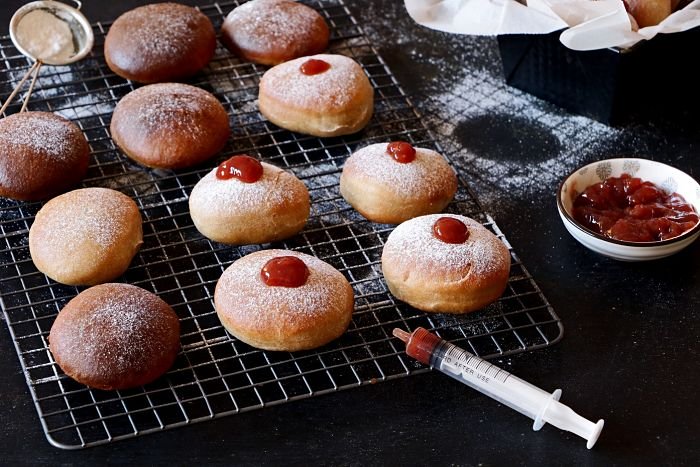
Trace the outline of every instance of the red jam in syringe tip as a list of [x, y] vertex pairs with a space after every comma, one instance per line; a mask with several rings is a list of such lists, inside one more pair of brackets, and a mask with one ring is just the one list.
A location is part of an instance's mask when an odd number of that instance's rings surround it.
[[417, 327], [412, 334], [396, 327], [392, 332], [394, 336], [406, 343], [406, 353], [411, 357], [427, 365], [431, 365], [431, 358], [435, 350], [443, 340], [421, 327]]

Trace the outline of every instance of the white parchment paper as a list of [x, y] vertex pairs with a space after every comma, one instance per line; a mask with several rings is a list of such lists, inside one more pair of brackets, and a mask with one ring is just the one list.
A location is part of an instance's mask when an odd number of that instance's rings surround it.
[[560, 39], [563, 44], [574, 50], [592, 50], [613, 47], [629, 47], [644, 39], [650, 39], [659, 33], [672, 33], [684, 31], [700, 25], [700, 0], [695, 0], [683, 9], [675, 12], [659, 24], [633, 31], [622, 0], [527, 0], [527, 6], [513, 0], [404, 0], [408, 13], [417, 23], [430, 28], [453, 33], [477, 35], [528, 34], [544, 34], [563, 29]]

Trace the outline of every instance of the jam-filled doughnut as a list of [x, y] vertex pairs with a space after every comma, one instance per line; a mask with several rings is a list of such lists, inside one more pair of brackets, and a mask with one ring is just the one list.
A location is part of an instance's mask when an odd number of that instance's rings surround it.
[[45, 199], [64, 191], [79, 182], [85, 176], [89, 163], [89, 146], [81, 130], [69, 120], [52, 113], [31, 111], [11, 115], [0, 119], [0, 196], [20, 200], [30, 201]]
[[418, 309], [429, 312], [450, 313], [467, 313], [484, 307], [499, 298], [505, 289], [508, 280], [510, 267], [510, 255], [507, 247], [498, 238], [479, 223], [465, 216], [449, 214], [432, 214], [411, 219], [401, 224], [389, 235], [382, 254], [382, 270], [389, 290], [394, 296]]
[[330, 265], [310, 255], [286, 250], [262, 250], [237, 259], [223, 274], [216, 285], [214, 300], [217, 314], [223, 325], [233, 336], [252, 346], [266, 350], [291, 351], [311, 349], [324, 345], [342, 335], [350, 323], [354, 304], [353, 289], [343, 275]]
[[351, 155], [346, 161], [340, 179], [340, 192], [347, 202], [366, 218], [374, 222], [396, 224], [417, 216], [440, 212], [451, 202], [457, 190], [457, 178], [455, 172], [441, 155], [431, 149], [415, 148], [407, 142], [396, 141], [389, 143], [379, 143], [362, 148]]
[[127, 156], [139, 163], [152, 168], [177, 169], [192, 166], [211, 158], [223, 148], [230, 134], [228, 115], [220, 102], [210, 93], [198, 87], [180, 83], [159, 83], [145, 86], [132, 91], [121, 99], [114, 110], [110, 127], [112, 138]]
[[208, 64], [214, 53], [216, 46], [216, 34], [212, 23], [203, 13], [192, 7], [175, 3], [157, 3], [139, 7], [122, 14], [111, 26], [105, 39], [104, 49], [105, 59], [109, 68], [121, 77], [142, 83], [149, 83], [179, 80], [191, 76]]
[[275, 65], [296, 58], [323, 52], [329, 44], [329, 28], [321, 15], [309, 6], [290, 0], [252, 0], [232, 10], [226, 18], [221, 29], [221, 40], [227, 48], [244, 59], [264, 65]]
[[286, 130], [322, 137], [327, 137], [351, 134], [359, 131], [367, 125], [373, 113], [373, 89], [361, 66], [351, 58], [340, 55], [322, 54], [307, 57], [303, 57], [280, 64], [268, 70], [263, 76], [260, 83], [258, 104], [260, 112], [271, 122]]
[[123, 274], [142, 244], [142, 219], [135, 202], [125, 194], [106, 188], [85, 188], [68, 192], [52, 199], [39, 210], [29, 232], [29, 251], [35, 266], [53, 280], [67, 285], [93, 285], [109, 281]]
[[127, 389], [146, 384], [156, 379], [168, 370], [174, 362], [180, 347], [180, 327], [177, 315], [167, 303], [152, 293], [135, 286], [121, 283], [109, 283], [92, 287], [82, 292], [74, 298], [61, 310], [51, 328], [49, 338], [50, 350], [56, 362], [66, 375], [87, 386], [104, 390]]
[[205, 236], [218, 242], [236, 245], [271, 242], [290, 237], [303, 229], [310, 212], [310, 199], [308, 191], [304, 183], [290, 173], [270, 164], [258, 160], [247, 155], [236, 155], [224, 162], [201, 179], [192, 190], [189, 201], [190, 215], [197, 229]]

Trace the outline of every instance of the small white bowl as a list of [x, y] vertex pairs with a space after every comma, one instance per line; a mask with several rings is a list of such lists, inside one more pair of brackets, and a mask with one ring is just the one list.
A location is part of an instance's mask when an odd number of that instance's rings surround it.
[[644, 261], [662, 258], [676, 253], [689, 245], [700, 236], [700, 223], [681, 235], [667, 240], [652, 242], [634, 242], [615, 240], [593, 232], [583, 227], [574, 220], [572, 210], [574, 198], [589, 186], [602, 181], [609, 177], [618, 177], [624, 173], [654, 183], [669, 193], [676, 192], [684, 197], [697, 211], [700, 206], [700, 184], [688, 174], [665, 164], [650, 160], [637, 158], [617, 158], [595, 162], [578, 169], [568, 176], [561, 184], [557, 196], [557, 205], [560, 216], [566, 228], [573, 237], [586, 247], [598, 253], [621, 261]]

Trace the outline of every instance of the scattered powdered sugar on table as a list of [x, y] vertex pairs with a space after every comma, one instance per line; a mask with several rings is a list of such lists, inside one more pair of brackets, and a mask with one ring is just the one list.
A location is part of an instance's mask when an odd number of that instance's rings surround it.
[[[457, 275], [452, 280], [460, 280], [467, 270], [471, 276], [479, 276], [503, 268], [505, 260], [510, 258], [508, 254], [502, 254], [505, 249], [495, 236], [479, 223], [464, 216], [449, 214], [434, 214], [414, 218], [397, 226], [389, 236], [384, 249], [386, 255], [391, 255], [392, 260], [406, 265], [397, 264], [398, 268], [414, 268], [418, 260], [421, 266], [417, 272], [421, 276], [431, 275], [435, 271], [454, 271]], [[462, 244], [450, 244], [437, 239], [433, 234], [433, 224], [441, 217], [451, 217], [462, 221], [468, 228], [469, 238]]]

